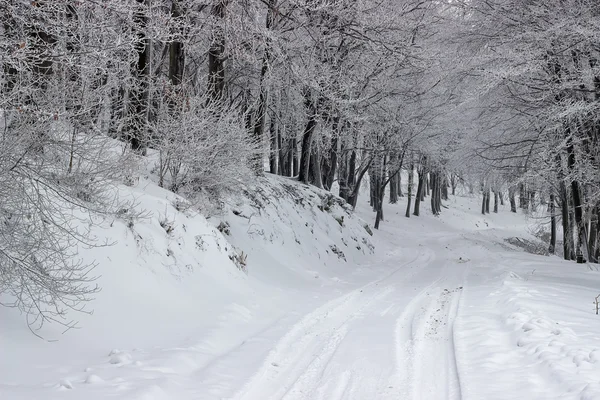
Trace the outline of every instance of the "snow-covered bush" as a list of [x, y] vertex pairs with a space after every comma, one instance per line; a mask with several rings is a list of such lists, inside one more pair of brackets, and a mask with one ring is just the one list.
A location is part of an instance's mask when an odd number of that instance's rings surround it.
[[159, 152], [159, 164], [158, 168], [159, 184], [186, 197], [192, 202], [200, 203], [207, 195], [214, 203], [221, 193], [235, 191], [240, 186], [240, 182], [252, 180], [253, 174], [249, 167], [250, 160], [258, 151], [258, 146], [250, 138], [244, 126], [243, 116], [234, 108], [217, 110], [215, 107], [207, 106], [206, 98], [200, 96], [187, 99], [184, 104], [173, 110], [165, 106], [157, 121], [156, 134], [153, 145]]

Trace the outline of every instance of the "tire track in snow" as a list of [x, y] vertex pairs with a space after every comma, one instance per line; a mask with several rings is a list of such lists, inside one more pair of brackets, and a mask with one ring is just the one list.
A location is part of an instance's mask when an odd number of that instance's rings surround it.
[[[452, 276], [445, 272], [448, 268], [445, 265], [440, 278], [425, 287], [407, 306], [396, 322], [396, 352], [397, 366], [396, 389], [397, 395], [404, 399], [422, 400], [449, 399], [462, 399], [460, 381], [456, 360], [453, 329], [462, 290], [461, 283], [451, 285], [445, 281]], [[462, 280], [451, 279], [462, 283]]]
[[405, 272], [404, 279], [409, 279], [417, 272], [405, 269], [412, 264], [428, 265], [434, 254], [426, 252], [419, 254], [412, 260], [396, 268], [385, 276], [347, 294], [330, 301], [307, 315], [284, 336], [270, 353], [257, 374], [233, 397], [237, 399], [286, 399], [295, 400], [321, 398], [332, 399], [345, 397], [349, 388], [349, 372], [343, 373], [343, 378], [334, 389], [335, 397], [327, 396], [322, 390], [331, 382], [321, 382], [325, 371], [347, 333], [350, 323], [368, 311], [372, 305], [381, 303], [382, 299], [388, 296], [396, 290], [399, 282], [379, 286], [401, 271]]

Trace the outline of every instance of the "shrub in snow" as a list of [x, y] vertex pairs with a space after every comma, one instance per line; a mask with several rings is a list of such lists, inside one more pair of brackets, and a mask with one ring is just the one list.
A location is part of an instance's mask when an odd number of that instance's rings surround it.
[[240, 270], [246, 273], [248, 272], [247, 269], [247, 254], [245, 254], [242, 250], [239, 254], [237, 251], [233, 250], [233, 251], [229, 256], [229, 257]]
[[224, 109], [220, 107], [211, 107], [206, 98], [197, 96], [174, 108], [162, 107], [157, 119], [155, 128], [158, 133], [152, 142], [152, 146], [160, 151], [157, 171], [159, 186], [166, 187], [195, 203], [202, 203], [207, 196], [214, 205], [220, 196], [225, 192], [235, 192], [241, 183], [251, 180], [254, 175], [248, 166], [251, 158], [257, 154], [259, 147], [249, 138], [244, 125], [243, 117], [235, 107]]
[[[102, 246], [110, 243], [99, 243], [91, 233], [91, 227], [102, 222], [105, 215], [120, 216], [116, 210], [131, 209], [131, 205], [119, 204], [114, 184], [123, 177], [127, 160], [114, 150], [114, 141], [90, 134], [74, 135], [68, 134], [74, 129], [67, 123], [52, 123], [42, 116], [31, 115], [27, 116], [16, 115], [0, 143], [0, 231], [0, 290], [3, 305], [18, 308], [24, 313], [30, 326], [38, 329], [47, 321], [53, 321], [72, 327], [75, 323], [65, 318], [68, 310], [83, 311], [85, 304], [99, 288], [94, 284], [93, 263], [83, 261], [78, 255], [78, 247]], [[37, 134], [43, 126], [49, 129], [42, 135]]]

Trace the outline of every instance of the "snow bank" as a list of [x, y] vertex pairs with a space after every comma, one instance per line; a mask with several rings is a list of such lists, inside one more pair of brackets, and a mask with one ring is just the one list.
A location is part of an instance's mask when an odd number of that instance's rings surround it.
[[[135, 200], [137, 211], [144, 211], [141, 219], [127, 218], [133, 210], [124, 210], [121, 218], [107, 221], [93, 231], [100, 241], [114, 243], [110, 247], [79, 249], [84, 261], [95, 261], [99, 284], [102, 289], [90, 305], [91, 315], [74, 313], [71, 317], [80, 319], [80, 328], [63, 333], [59, 326], [47, 325], [38, 333], [46, 340], [41, 340], [30, 333], [22, 316], [13, 309], [0, 308], [0, 342], [3, 350], [0, 359], [0, 399], [56, 398], [65, 399], [95, 398], [102, 399], [117, 393], [131, 399], [164, 397], [163, 388], [175, 383], [168, 378], [174, 374], [189, 374], [219, 362], [223, 355], [243, 349], [261, 355], [269, 350], [270, 343], [251, 343], [246, 341], [259, 332], [272, 335], [301, 317], [298, 307], [320, 302], [318, 289], [323, 286], [344, 288], [349, 285], [355, 263], [374, 252], [365, 224], [337, 199], [326, 192], [278, 177], [262, 178], [257, 187], [247, 187], [244, 195], [227, 207], [222, 217], [207, 221], [202, 215], [181, 209], [182, 198], [156, 186], [151, 175], [140, 177], [133, 187], [120, 187], [122, 197]], [[205, 385], [222, 385], [228, 381], [220, 376]], [[225, 365], [224, 370], [243, 368], [238, 361], [236, 366]], [[258, 363], [260, 356], [248, 357]]]
[[328, 192], [281, 177], [270, 176], [260, 179], [254, 186], [244, 188], [244, 196], [228, 206], [223, 218], [213, 218], [213, 223], [228, 231], [227, 239], [248, 256], [249, 275], [279, 287], [298, 287], [315, 285], [314, 279], [320, 279], [319, 285], [338, 284], [349, 269], [363, 261], [375, 251], [370, 237], [372, 233], [366, 222], [353, 215], [350, 207], [339, 198]]

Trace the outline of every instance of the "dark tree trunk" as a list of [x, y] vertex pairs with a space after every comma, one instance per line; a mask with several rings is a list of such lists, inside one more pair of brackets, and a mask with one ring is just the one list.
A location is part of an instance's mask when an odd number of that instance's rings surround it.
[[[171, 42], [169, 46], [169, 80], [173, 86], [178, 86], [183, 83], [183, 79], [185, 64], [185, 55], [184, 46], [182, 40], [183, 33], [181, 32], [175, 35], [177, 39]], [[181, 0], [172, 0], [171, 17], [176, 20], [181, 18], [183, 15], [183, 10], [181, 6]], [[178, 100], [181, 102], [182, 98]]]
[[[294, 153], [294, 142], [292, 138], [285, 140], [286, 146], [285, 144], [284, 159], [285, 170], [283, 171], [283, 175], [289, 177], [294, 177], [293, 171]], [[283, 142], [283, 136], [280, 132], [279, 136]]]
[[309, 175], [311, 178], [310, 183], [319, 188], [323, 188], [322, 180], [321, 163], [320, 151], [318, 143], [313, 140], [311, 153], [310, 158], [310, 171]]
[[425, 184], [425, 172], [423, 171], [418, 171], [418, 179], [417, 192], [415, 198], [415, 202], [413, 215], [418, 216], [419, 216], [420, 212], [420, 202], [423, 201], [422, 198], [422, 192], [426, 189], [424, 188]]
[[129, 91], [129, 97], [127, 113], [128, 115], [125, 127], [125, 132], [133, 150], [143, 153], [146, 147], [146, 141], [148, 114], [151, 46], [150, 39], [146, 36], [146, 31], [148, 19], [147, 14], [148, 0], [136, 0], [138, 4], [138, 8], [134, 13], [134, 23], [136, 36], [135, 49], [137, 53], [137, 61], [131, 65], [131, 73], [133, 78], [133, 82]]
[[457, 177], [456, 174], [451, 174], [450, 182], [451, 184], [452, 195], [455, 196], [456, 190], [457, 181]]
[[389, 192], [390, 192], [389, 200], [390, 204], [396, 204], [398, 201], [398, 191], [397, 193], [398, 187], [397, 181], [397, 177], [398, 176], [394, 177], [390, 183], [390, 188]]
[[448, 201], [449, 197], [448, 188], [449, 186], [447, 176], [446, 174], [443, 174], [443, 176], [441, 184], [441, 199], [447, 201]]
[[376, 219], [375, 225], [375, 229], [379, 229], [380, 222], [384, 220], [383, 209], [383, 202], [385, 187], [400, 173], [400, 169], [398, 168], [394, 171], [392, 171], [390, 176], [385, 180], [385, 171], [389, 169], [387, 165], [387, 161], [384, 155], [383, 166], [380, 175], [381, 179], [380, 184], [378, 195], [378, 203]]
[[413, 187], [414, 171], [414, 165], [412, 162], [408, 173], [407, 192], [407, 206], [405, 216], [410, 219], [410, 214], [412, 198]]
[[348, 202], [349, 193], [348, 180], [348, 154], [345, 150], [345, 146], [343, 141], [340, 152], [341, 153], [340, 164], [338, 170], [339, 197], [340, 197]]
[[511, 212], [516, 213], [517, 211], [517, 206], [515, 198], [515, 190], [513, 186], [512, 186], [510, 187], [509, 188], [509, 199], [511, 210]]
[[560, 184], [561, 212], [562, 212], [563, 241], [563, 255], [565, 260], [569, 260], [573, 259], [574, 255], [574, 251], [572, 239], [572, 235], [570, 218], [569, 207], [569, 201], [568, 190], [564, 182], [561, 179]]
[[331, 190], [335, 177], [338, 161], [338, 144], [339, 140], [337, 135], [334, 130], [334, 136], [331, 141], [331, 147], [329, 153], [329, 162], [328, 169], [327, 173], [325, 177], [324, 186], [326, 190]]
[[498, 191], [494, 191], [494, 204], [493, 211], [494, 213], [498, 213], [499, 198]]
[[[280, 151], [276, 121], [273, 116], [270, 120], [269, 128], [270, 134], [270, 142], [269, 165], [269, 172], [272, 174], [278, 174], [278, 155]], [[261, 159], [261, 170], [262, 172], [262, 156]]]
[[482, 202], [482, 206], [481, 211], [484, 216], [486, 213], [486, 201], [487, 193], [484, 189], [483, 193]]
[[531, 191], [529, 194], [529, 199], [530, 197], [529, 204], [532, 212], [535, 212], [537, 209], [537, 207], [535, 199], [535, 191]]
[[439, 215], [441, 211], [442, 180], [442, 175], [438, 169], [434, 171], [430, 172], [430, 179], [431, 199], [431, 203], [432, 213], [435, 215]]
[[519, 186], [519, 207], [522, 209], [528, 209], [527, 199], [526, 190], [524, 183], [520, 183]]
[[286, 149], [284, 149], [283, 138], [282, 139], [281, 128], [279, 124], [276, 131], [277, 138], [278, 156], [278, 165], [277, 174], [284, 176], [289, 176], [289, 168], [287, 162]]
[[596, 206], [591, 210], [590, 221], [590, 229], [588, 242], [589, 260], [591, 262], [596, 263], [598, 262], [597, 251], [598, 229], [598, 206]]
[[504, 203], [504, 199], [502, 191], [498, 191], [498, 196], [500, 201], [500, 205], [502, 206], [506, 205]]
[[438, 180], [436, 172], [431, 172], [430, 174], [430, 178], [431, 194], [430, 199], [432, 212], [434, 215], [438, 215], [438, 213], [436, 201], [436, 190], [438, 182], [436, 181]]
[[372, 165], [369, 169], [369, 179], [370, 183], [369, 187], [370, 197], [370, 201], [369, 203], [374, 212], [375, 211], [376, 211], [375, 205], [376, 201], [376, 195], [375, 197], [376, 187], [376, 179], [377, 179], [375, 175], [375, 166]]
[[[578, 241], [576, 251], [581, 249], [585, 258], [589, 260], [589, 253], [586, 230], [583, 219], [583, 206], [581, 198], [581, 193], [579, 183], [575, 178], [571, 182], [571, 194], [573, 203], [573, 207]], [[574, 171], [576, 162], [575, 157], [574, 148], [571, 140], [569, 139], [567, 143], [567, 148], [566, 148], [568, 156], [567, 162], [568, 162], [569, 171]]]
[[555, 198], [554, 193], [551, 193], [549, 203], [550, 211], [551, 227], [550, 225], [551, 234], [549, 248], [548, 250], [550, 254], [555, 254], [556, 244], [556, 236], [557, 230], [555, 210]]
[[292, 177], [300, 176], [299, 175], [299, 161], [298, 146], [297, 139], [294, 132], [294, 136], [290, 141], [290, 156], [289, 154], [290, 160], [291, 173]]
[[218, 25], [223, 23], [230, 0], [213, 0], [211, 11], [211, 16], [215, 19], [217, 26], [214, 27], [211, 33], [211, 42], [208, 53], [208, 93], [210, 101], [217, 104], [223, 101], [224, 84], [225, 80], [224, 56], [226, 39], [223, 27]]
[[367, 166], [363, 167], [355, 177], [354, 173], [355, 169], [356, 155], [353, 150], [353, 156], [352, 154], [351, 159], [348, 177], [351, 187], [352, 188], [349, 197], [349, 204], [354, 208], [356, 207], [360, 186], [365, 173], [367, 172], [374, 158], [371, 158]]
[[[398, 180], [399, 174], [393, 174], [390, 180], [390, 191], [389, 189], [390, 195], [389, 200], [390, 204], [396, 204], [398, 201]], [[392, 169], [396, 168], [399, 161], [397, 153], [393, 153], [390, 159], [390, 164]], [[389, 173], [392, 173], [391, 169]]]
[[[267, 114], [268, 94], [268, 89], [265, 81], [271, 65], [271, 40], [269, 35], [267, 35], [264, 42], [264, 49], [259, 82], [259, 96], [254, 123], [253, 135], [256, 142], [260, 144], [264, 135], [265, 126], [265, 122]], [[274, 25], [276, 0], [269, 0], [265, 27], [268, 33]], [[253, 168], [256, 174], [262, 174], [264, 171], [262, 154], [258, 152], [253, 161]], [[273, 149], [271, 149], [270, 162], [270, 170], [271, 174], [275, 170]], [[271, 144], [273, 144], [273, 131], [271, 131]], [[274, 122], [272, 117], [271, 124]]]
[[299, 178], [300, 181], [307, 184], [309, 183], [309, 175], [312, 139], [317, 123], [316, 106], [312, 100], [310, 89], [306, 88], [304, 95], [304, 104], [308, 114], [308, 120], [304, 130], [301, 147], [300, 157]]
[[385, 187], [384, 178], [385, 180], [386, 163], [386, 156], [383, 156], [383, 160], [376, 167], [375, 176], [376, 174], [374, 189], [375, 189], [374, 198], [375, 204], [376, 218], [374, 228], [379, 229], [380, 222], [383, 220], [383, 212], [382, 207]]
[[404, 195], [402, 189], [402, 175], [401, 170], [400, 170], [397, 177], [397, 183], [398, 187], [397, 188], [398, 196], [400, 197], [404, 197]]

